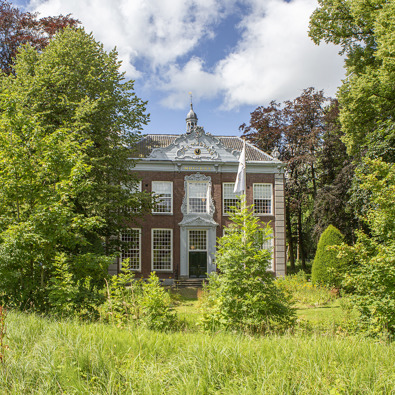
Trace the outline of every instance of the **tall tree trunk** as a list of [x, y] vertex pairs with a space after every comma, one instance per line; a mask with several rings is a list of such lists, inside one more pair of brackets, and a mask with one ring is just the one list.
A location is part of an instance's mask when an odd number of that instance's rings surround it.
[[291, 222], [290, 214], [290, 210], [287, 204], [286, 209], [286, 227], [287, 231], [286, 233], [288, 242], [289, 250], [289, 255], [288, 255], [291, 268], [292, 271], [296, 270], [295, 269], [295, 262], [294, 243]]
[[311, 174], [313, 185], [313, 197], [315, 200], [317, 193], [316, 178], [314, 164], [311, 164]]
[[301, 205], [299, 205], [298, 210], [298, 242], [300, 257], [302, 268], [304, 270], [306, 270], [305, 254], [304, 247], [304, 243], [302, 227], [302, 209]]

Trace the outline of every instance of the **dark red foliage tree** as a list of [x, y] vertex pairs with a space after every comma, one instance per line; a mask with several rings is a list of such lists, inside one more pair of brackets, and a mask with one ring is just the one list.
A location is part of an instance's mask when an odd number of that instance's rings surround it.
[[285, 101], [282, 106], [272, 101], [268, 107], [259, 107], [251, 113], [251, 119], [248, 127], [244, 124], [239, 128], [251, 142], [260, 148], [269, 153], [275, 148], [279, 151], [281, 160], [286, 164], [286, 215], [287, 237], [291, 267], [295, 267], [295, 257], [299, 258], [303, 268], [305, 268], [307, 257], [315, 252], [309, 239], [313, 232], [307, 232], [306, 227], [310, 230], [313, 226], [313, 208], [319, 185], [317, 173], [317, 158], [322, 146], [322, 137], [327, 127], [326, 111], [333, 100], [324, 96], [323, 91], [317, 91], [313, 88], [306, 88], [301, 95], [292, 101]]
[[71, 18], [70, 14], [65, 16], [61, 15], [53, 17], [49, 17], [39, 18], [37, 13], [22, 12], [18, 9], [13, 7], [8, 1], [0, 0], [0, 68], [4, 73], [9, 74], [13, 72], [13, 60], [20, 46], [24, 44], [28, 43], [38, 50], [42, 50], [49, 42], [52, 37], [59, 31], [68, 26], [73, 27], [79, 26], [80, 22], [76, 19]]

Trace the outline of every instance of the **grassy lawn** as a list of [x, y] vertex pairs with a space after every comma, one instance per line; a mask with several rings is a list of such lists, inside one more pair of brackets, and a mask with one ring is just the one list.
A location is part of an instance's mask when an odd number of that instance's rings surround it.
[[[11, 312], [7, 318], [8, 331], [5, 361], [0, 366], [0, 394], [7, 394], [340, 394], [390, 394], [395, 392], [395, 344], [387, 344], [356, 336], [326, 336], [311, 334], [257, 337], [230, 333], [203, 333], [196, 331], [185, 331], [165, 333], [150, 331], [140, 327], [119, 328], [101, 323], [82, 323], [75, 321], [58, 321], [20, 313]], [[178, 306], [186, 315], [194, 309], [194, 301]]]
[[0, 394], [218, 394], [395, 394], [395, 343], [388, 343], [362, 337], [349, 330], [341, 330], [352, 318], [349, 310], [342, 308], [342, 300], [329, 298], [322, 305], [314, 306], [298, 302], [297, 314], [301, 322], [294, 332], [285, 335], [251, 336], [228, 332], [202, 333], [197, 326], [200, 314], [197, 289], [184, 289], [173, 296], [179, 318], [186, 323], [184, 330], [164, 333], [152, 331], [132, 325], [121, 328], [103, 323], [89, 323], [72, 320], [56, 320], [10, 311], [6, 319], [7, 331], [5, 357], [0, 366]]

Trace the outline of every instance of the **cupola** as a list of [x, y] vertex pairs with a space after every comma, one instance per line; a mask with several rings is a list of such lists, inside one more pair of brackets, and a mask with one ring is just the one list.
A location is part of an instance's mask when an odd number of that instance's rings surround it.
[[186, 130], [188, 134], [192, 132], [193, 128], [194, 128], [198, 125], [197, 124], [198, 119], [196, 114], [193, 109], [192, 98], [191, 96], [190, 112], [187, 114], [186, 121]]

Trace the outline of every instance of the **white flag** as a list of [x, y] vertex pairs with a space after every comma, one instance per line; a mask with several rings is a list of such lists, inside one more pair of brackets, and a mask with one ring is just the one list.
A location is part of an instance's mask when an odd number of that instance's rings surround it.
[[243, 144], [243, 148], [241, 154], [240, 154], [238, 171], [234, 189], [233, 193], [240, 195], [244, 194], [246, 190], [246, 144], [244, 139]]

